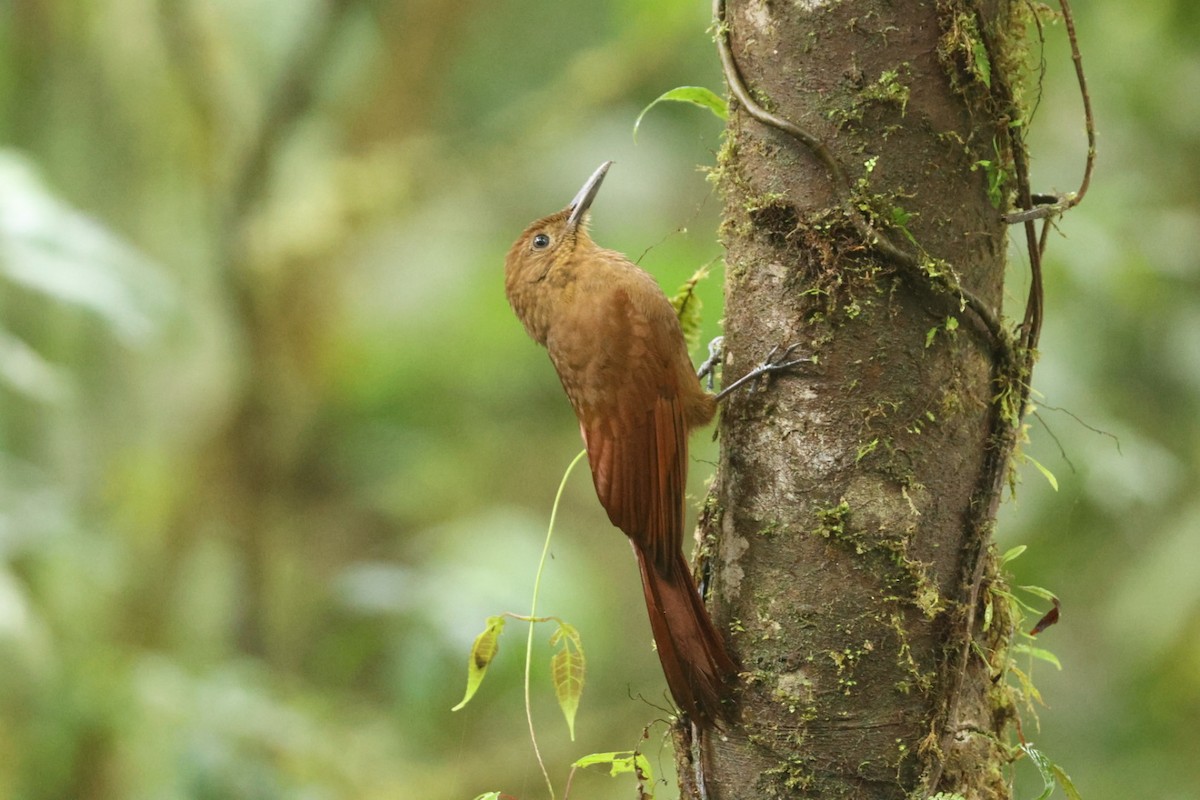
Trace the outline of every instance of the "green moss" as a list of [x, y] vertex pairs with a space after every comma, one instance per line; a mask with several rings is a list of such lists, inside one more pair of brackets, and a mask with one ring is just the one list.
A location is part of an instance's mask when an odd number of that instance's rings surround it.
[[790, 755], [783, 765], [764, 771], [756, 784], [756, 788], [764, 798], [785, 797], [792, 797], [795, 793], [809, 790], [816, 780], [814, 774], [802, 757]]
[[816, 711], [813, 705], [813, 685], [811, 680], [801, 672], [793, 672], [779, 675], [771, 695], [775, 701], [786, 708], [789, 714], [800, 716], [802, 720], [810, 720], [815, 718]]
[[870, 441], [859, 446], [856, 453], [855, 462], [856, 464], [862, 461], [867, 456], [875, 451], [879, 444], [879, 438], [877, 437]]
[[771, 520], [761, 528], [757, 532], [760, 537], [771, 539], [776, 537], [784, 530], [784, 526], [782, 522], [778, 520]]
[[967, 8], [963, 8], [943, 17], [949, 21], [944, 27], [937, 51], [940, 60], [951, 67], [950, 75], [953, 85], [961, 87], [964, 81], [977, 81], [990, 90], [992, 67], [991, 61], [981, 37], [975, 14]]
[[911, 92], [910, 88], [904, 81], [911, 76], [911, 66], [906, 61], [896, 68], [883, 71], [877, 80], [863, 89], [860, 93], [860, 97], [866, 101], [895, 105], [900, 109], [901, 117], [905, 115]]
[[850, 512], [850, 507], [847, 501], [844, 499], [836, 506], [816, 510], [815, 515], [819, 524], [814, 533], [828, 539], [843, 539], [846, 535], [846, 520]]
[[838, 690], [844, 695], [849, 696], [857, 685], [855, 674], [856, 669], [861, 659], [875, 650], [874, 643], [868, 640], [856, 647], [849, 647], [833, 651], [828, 651], [826, 655], [832, 660], [836, 668]]

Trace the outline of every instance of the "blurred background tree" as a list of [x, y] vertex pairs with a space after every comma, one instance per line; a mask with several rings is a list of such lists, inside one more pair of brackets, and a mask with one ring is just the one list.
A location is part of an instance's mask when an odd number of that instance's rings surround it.
[[[617, 160], [592, 226], [601, 242], [637, 257], [670, 289], [719, 255], [716, 201], [697, 166], [712, 164], [722, 124], [698, 110], [658, 108], [631, 139], [636, 112], [665, 89], [689, 83], [721, 88], [704, 2], [455, 2], [18, 0], [0, 6], [0, 618], [0, 796], [15, 798], [469, 797], [496, 788], [524, 798], [542, 792], [521, 713], [519, 637], [509, 632], [480, 696], [458, 714], [468, 646], [488, 614], [525, 609], [550, 501], [564, 466], [579, 449], [578, 432], [544, 355], [528, 341], [502, 299], [502, 257], [527, 220], [561, 207], [599, 160]], [[1043, 356], [1034, 380], [1043, 404], [1028, 451], [1059, 476], [1057, 494], [1033, 471], [1001, 514], [1001, 546], [1030, 545], [1015, 565], [1016, 582], [1048, 586], [1064, 599], [1064, 622], [1042, 636], [1065, 669], [1037, 665], [1034, 677], [1048, 705], [1024, 731], [1071, 773], [1087, 800], [1191, 797], [1200, 781], [1200, 492], [1200, 371], [1199, 10], [1184, 0], [1094, 1], [1076, 10], [1102, 137], [1096, 185], [1050, 246]], [[591, 670], [573, 744], [547, 689], [534, 707], [552, 769], [590, 752], [633, 748], [665, 697], [631, 560], [581, 472], [570, 483], [542, 605], [581, 628]], [[1035, 186], [1073, 188], [1082, 164], [1082, 124], [1062, 30], [1049, 29], [1047, 77], [1033, 132]], [[573, 797], [605, 797], [624, 790], [602, 774], [577, 777]], [[719, 327], [720, 271], [701, 288], [708, 334]], [[698, 496], [712, 452], [698, 447], [692, 472]], [[668, 772], [669, 752], [653, 732], [644, 750]], [[1009, 295], [1023, 299], [1024, 261], [1014, 255]], [[545, 686], [548, 651], [538, 653], [534, 680]]]

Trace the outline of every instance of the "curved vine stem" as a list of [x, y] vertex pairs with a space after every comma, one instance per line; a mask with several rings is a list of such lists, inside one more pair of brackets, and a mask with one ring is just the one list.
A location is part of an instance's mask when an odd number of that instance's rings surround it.
[[994, 350], [1003, 354], [1008, 345], [997, 313], [979, 297], [955, 280], [930, 274], [923, 268], [921, 259], [897, 246], [877, 230], [853, 202], [853, 191], [849, 177], [839, 161], [824, 142], [795, 124], [764, 109], [751, 95], [745, 84], [730, 45], [725, 0], [713, 0], [713, 12], [717, 29], [716, 44], [726, 80], [732, 94], [748, 115], [762, 124], [778, 129], [803, 144], [829, 171], [843, 211], [864, 241], [887, 259], [910, 272], [943, 284], [944, 288], [960, 297], [963, 304], [976, 315], [988, 332]]
[[1085, 125], [1088, 146], [1084, 172], [1079, 188], [1075, 192], [1062, 195], [1044, 195], [1038, 197], [1039, 203], [1004, 216], [1005, 221], [1011, 224], [1018, 224], [1040, 219], [1047, 219], [1062, 213], [1078, 205], [1083, 199], [1089, 189], [1096, 158], [1096, 131], [1091, 101], [1069, 0], [1058, 0], [1067, 34], [1084, 111]]
[[[993, 409], [995, 440], [980, 482], [978, 507], [979, 515], [973, 519], [975, 548], [971, 558], [962, 630], [963, 644], [951, 674], [937, 760], [927, 777], [926, 790], [935, 791], [944, 769], [944, 755], [951, 742], [961, 688], [970, 660], [980, 596], [988, 562], [984, 528], [997, 512], [1009, 456], [1015, 447], [1031, 391], [1030, 375], [1036, 358], [1044, 314], [1043, 260], [1053, 216], [1078, 205], [1088, 190], [1095, 161], [1095, 125], [1069, 0], [1060, 0], [1084, 107], [1088, 141], [1088, 152], [1083, 179], [1077, 192], [1061, 197], [1032, 194], [1030, 186], [1028, 156], [1020, 131], [1009, 127], [1009, 140], [1016, 177], [1017, 203], [1022, 210], [1005, 216], [1006, 222], [1023, 224], [1030, 267], [1030, 288], [1013, 362], [1002, 366], [998, 373], [1016, 384], [1015, 419], [1006, 420], [1000, 409]], [[1015, 97], [1005, 75], [993, 71], [992, 91], [1011, 119], [1020, 112]], [[981, 36], [994, 64], [996, 49], [985, 25], [980, 24]], [[1039, 234], [1035, 224], [1040, 218], [1043, 223]]]
[[547, 532], [535, 577], [529, 616], [529, 630], [527, 640], [524, 671], [524, 699], [528, 728], [535, 755], [547, 787], [550, 800], [556, 800], [553, 784], [546, 767], [538, 744], [532, 715], [531, 692], [531, 669], [534, 628], [538, 620], [536, 612], [541, 580], [549, 550], [560, 502], [569, 476], [582, 458], [586, 455], [586, 449], [579, 452], [566, 468], [556, 493], [552, 508]]

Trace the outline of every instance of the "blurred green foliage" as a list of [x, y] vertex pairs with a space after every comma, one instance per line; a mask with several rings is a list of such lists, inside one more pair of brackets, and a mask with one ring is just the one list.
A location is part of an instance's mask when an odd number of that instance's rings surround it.
[[[640, 109], [672, 86], [721, 86], [704, 2], [404, 2], [18, 0], [0, 9], [0, 771], [0, 798], [466, 798], [493, 789], [534, 797], [542, 788], [521, 718], [519, 646], [505, 642], [472, 705], [455, 715], [471, 642], [489, 614], [524, 610], [557, 478], [579, 447], [577, 429], [544, 354], [528, 341], [502, 299], [503, 253], [528, 221], [563, 206], [600, 160], [618, 161], [593, 212], [596, 238], [641, 260], [670, 291], [721, 253], [714, 237], [719, 205], [696, 166], [711, 163], [722, 125], [711, 115], [669, 103], [644, 119], [636, 146], [630, 131]], [[1047, 320], [1036, 384], [1043, 396], [1029, 451], [1059, 477], [1057, 494], [1035, 472], [1001, 513], [1001, 545], [1028, 544], [1017, 578], [1052, 588], [1063, 598], [1063, 622], [1038, 637], [1064, 664], [1062, 673], [1030, 665], [1049, 707], [1024, 734], [1068, 771], [1087, 800], [1190, 797], [1200, 782], [1200, 479], [1200, 197], [1194, 177], [1200, 168], [1200, 12], [1186, 0], [1095, 1], [1076, 10], [1101, 133], [1101, 160], [1092, 192], [1050, 247]], [[540, 607], [575, 624], [589, 649], [589, 676], [572, 744], [552, 698], [534, 708], [548, 762], [560, 777], [583, 754], [633, 749], [665, 698], [632, 561], [580, 472], [569, 486]], [[1082, 128], [1061, 28], [1048, 30], [1049, 72], [1032, 133], [1037, 187], [1073, 189], [1082, 165]], [[700, 284], [706, 339], [718, 331], [719, 276]], [[581, 773], [573, 797], [612, 796], [612, 778]], [[699, 496], [713, 445], [696, 437], [692, 491]], [[660, 774], [671, 772], [666, 747], [655, 732], [642, 748]], [[1015, 254], [1009, 294], [1019, 304], [1027, 279]], [[549, 685], [546, 649], [534, 680]]]

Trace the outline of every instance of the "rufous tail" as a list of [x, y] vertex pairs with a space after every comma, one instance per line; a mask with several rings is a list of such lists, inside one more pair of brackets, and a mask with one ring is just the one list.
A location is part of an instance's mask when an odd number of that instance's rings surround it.
[[731, 718], [733, 710], [732, 695], [738, 670], [713, 624], [695, 586], [683, 554], [677, 552], [673, 561], [664, 569], [635, 546], [638, 559], [652, 632], [668, 686], [677, 704], [691, 719], [703, 728]]

